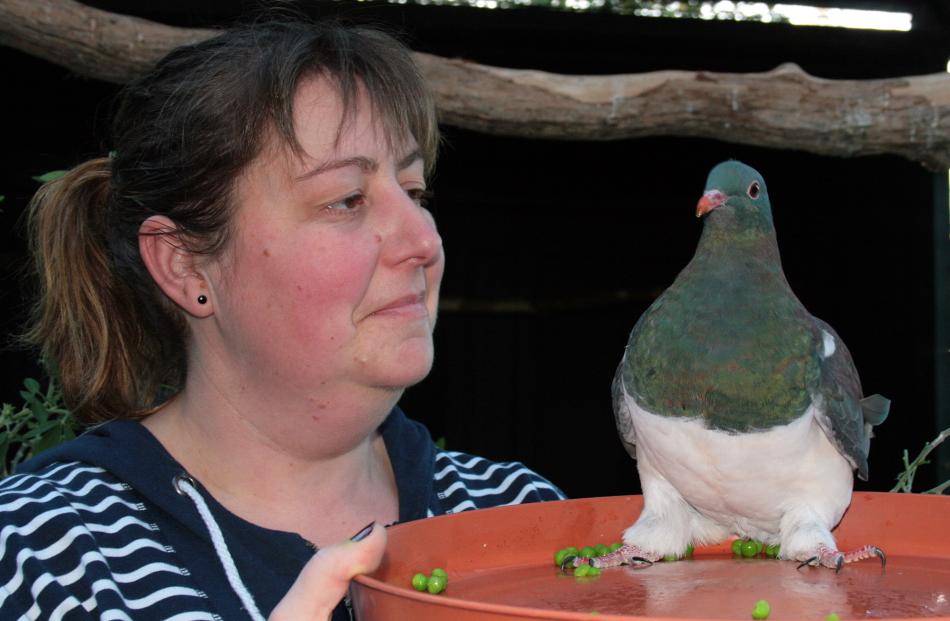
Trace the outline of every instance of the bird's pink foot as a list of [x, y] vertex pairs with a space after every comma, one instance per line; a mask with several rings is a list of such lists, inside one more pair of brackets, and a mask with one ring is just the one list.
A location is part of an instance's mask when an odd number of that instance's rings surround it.
[[870, 558], [876, 556], [881, 559], [882, 567], [886, 566], [886, 556], [883, 550], [871, 545], [867, 545], [853, 551], [845, 553], [836, 550], [823, 545], [819, 545], [814, 555], [801, 563], [798, 567], [799, 569], [807, 565], [828, 567], [836, 570], [836, 572], [840, 571], [844, 564], [855, 562]]
[[574, 567], [586, 564], [599, 568], [607, 568], [622, 565], [630, 565], [637, 568], [649, 566], [660, 559], [661, 555], [644, 550], [636, 546], [624, 545], [616, 550], [605, 555], [597, 557], [574, 557], [565, 560], [565, 565], [569, 564]]

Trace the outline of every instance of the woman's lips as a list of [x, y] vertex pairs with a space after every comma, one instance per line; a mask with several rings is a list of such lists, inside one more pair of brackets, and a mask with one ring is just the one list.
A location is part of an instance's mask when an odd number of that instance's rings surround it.
[[396, 299], [373, 312], [372, 315], [381, 316], [428, 316], [428, 310], [425, 304], [425, 297], [424, 293], [418, 293], [405, 296]]

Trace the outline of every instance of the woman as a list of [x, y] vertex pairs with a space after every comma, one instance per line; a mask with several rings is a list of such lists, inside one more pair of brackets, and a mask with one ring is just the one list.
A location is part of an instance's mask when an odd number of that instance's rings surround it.
[[346, 591], [350, 577], [376, 567], [386, 541], [383, 525], [459, 510], [564, 497], [556, 487], [518, 463], [492, 464], [480, 458], [437, 450], [423, 427], [405, 417], [395, 405], [404, 389], [425, 377], [433, 361], [432, 338], [444, 261], [440, 237], [425, 204], [426, 175], [435, 162], [438, 134], [433, 103], [405, 47], [379, 31], [326, 24], [271, 23], [235, 30], [171, 53], [149, 74], [125, 90], [116, 113], [112, 156], [87, 162], [39, 192], [31, 208], [31, 229], [42, 292], [29, 336], [54, 366], [75, 414], [94, 427], [78, 440], [41, 455], [0, 486], [0, 617], [151, 619], [327, 618]]

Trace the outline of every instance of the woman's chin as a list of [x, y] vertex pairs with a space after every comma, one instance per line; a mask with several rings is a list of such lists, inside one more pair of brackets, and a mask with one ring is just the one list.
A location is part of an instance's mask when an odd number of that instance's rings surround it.
[[400, 390], [410, 387], [422, 381], [430, 373], [433, 363], [433, 352], [430, 340], [429, 345], [410, 348], [403, 347], [397, 355], [391, 355], [376, 361], [375, 378], [374, 384], [388, 388]]

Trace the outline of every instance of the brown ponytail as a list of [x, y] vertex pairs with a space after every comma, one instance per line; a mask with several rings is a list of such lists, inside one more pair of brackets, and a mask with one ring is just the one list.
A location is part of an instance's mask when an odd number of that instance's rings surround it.
[[38, 295], [26, 340], [38, 347], [62, 386], [65, 400], [79, 420], [88, 424], [143, 410], [142, 387], [136, 377], [134, 349], [142, 347], [137, 326], [129, 324], [131, 306], [130, 291], [119, 283], [108, 251], [104, 233], [110, 192], [111, 168], [109, 158], [97, 158], [79, 165], [60, 178], [44, 185], [33, 198], [28, 211], [28, 224], [38, 286]]

